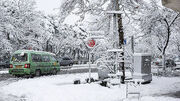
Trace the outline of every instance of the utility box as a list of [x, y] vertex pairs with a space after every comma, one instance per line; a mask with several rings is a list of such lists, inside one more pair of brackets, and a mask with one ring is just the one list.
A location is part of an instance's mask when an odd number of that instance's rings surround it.
[[145, 82], [143, 83], [150, 82], [152, 81], [151, 66], [151, 54], [145, 53], [135, 53], [134, 56], [133, 63], [134, 71], [133, 75], [133, 79], [141, 79]]

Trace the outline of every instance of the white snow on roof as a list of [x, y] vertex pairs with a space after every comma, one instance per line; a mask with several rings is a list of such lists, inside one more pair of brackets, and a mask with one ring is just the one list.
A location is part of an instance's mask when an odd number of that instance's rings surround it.
[[43, 51], [31, 50], [19, 50], [15, 52], [22, 52], [20, 51], [25, 52], [29, 52], [27, 51], [32, 52], [41, 52], [53, 55], [56, 55], [54, 53]]

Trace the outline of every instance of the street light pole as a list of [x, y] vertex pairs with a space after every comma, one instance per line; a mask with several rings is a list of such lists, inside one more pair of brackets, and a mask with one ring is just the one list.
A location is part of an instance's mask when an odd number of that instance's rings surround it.
[[89, 51], [89, 79], [88, 83], [91, 83], [91, 51]]

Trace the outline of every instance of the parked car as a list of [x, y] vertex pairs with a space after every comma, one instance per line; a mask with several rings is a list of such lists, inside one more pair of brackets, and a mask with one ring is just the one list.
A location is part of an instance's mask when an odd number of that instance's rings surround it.
[[60, 66], [69, 66], [73, 65], [73, 60], [71, 58], [67, 57], [62, 57], [64, 58], [58, 59]]
[[180, 57], [175, 57], [174, 60], [176, 64], [177, 67], [180, 67]]
[[162, 66], [162, 60], [160, 58], [156, 58], [152, 60], [152, 65], [161, 66]]
[[9, 64], [9, 60], [5, 60], [7, 61], [0, 61], [0, 68], [9, 68], [10, 62]]
[[166, 67], [175, 67], [176, 65], [175, 61], [172, 59], [168, 59], [164, 62], [166, 63]]
[[[168, 59], [166, 60], [165, 61], [166, 67], [175, 67], [176, 65], [175, 61], [172, 59]], [[162, 59], [156, 58], [152, 61], [152, 64], [158, 66], [162, 66]]]
[[175, 67], [175, 69], [174, 67], [172, 71], [175, 76], [180, 76], [180, 67]]

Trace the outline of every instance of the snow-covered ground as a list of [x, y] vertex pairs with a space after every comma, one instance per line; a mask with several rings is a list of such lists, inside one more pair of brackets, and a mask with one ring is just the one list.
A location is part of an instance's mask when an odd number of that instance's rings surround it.
[[[109, 88], [101, 86], [97, 83], [85, 84], [74, 85], [73, 82], [76, 79], [81, 79], [81, 81], [83, 81], [88, 77], [88, 73], [84, 73], [82, 74], [68, 74], [64, 75], [46, 76], [41, 77], [37, 78], [27, 79], [20, 79], [17, 81], [10, 82], [11, 80], [10, 81], [9, 79], [9, 83], [2, 81], [0, 83], [0, 101], [53, 101], [120, 101], [125, 98], [126, 86], [122, 83], [121, 87], [117, 86], [112, 86]], [[180, 91], [180, 78], [178, 77], [153, 77], [153, 81], [149, 84], [142, 85], [141, 88], [141, 101], [179, 101], [180, 99], [177, 98], [173, 96], [173, 93]], [[125, 99], [125, 101], [130, 101], [128, 100], [134, 101], [138, 99], [133, 97], [129, 99]], [[97, 78], [97, 73], [93, 73], [91, 77]]]

